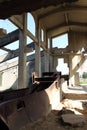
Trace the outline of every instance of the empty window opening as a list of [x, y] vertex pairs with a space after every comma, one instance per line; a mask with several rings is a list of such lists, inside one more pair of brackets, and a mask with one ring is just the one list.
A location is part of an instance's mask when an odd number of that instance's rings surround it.
[[27, 36], [27, 44], [31, 44], [29, 43], [33, 42], [33, 40]]
[[48, 48], [50, 48], [50, 39], [48, 37]]
[[[34, 48], [33, 48], [35, 44], [33, 40], [27, 36], [27, 46], [29, 46], [31, 46], [27, 48], [29, 49], [30, 47], [29, 53], [28, 50], [26, 55], [28, 55], [26, 56], [34, 54], [35, 52]], [[30, 44], [31, 45], [29, 45], [29, 44]]]
[[44, 42], [44, 31], [45, 30], [41, 29], [41, 41]]
[[80, 85], [85, 86], [86, 85], [87, 87], [87, 57], [83, 57], [85, 58], [85, 60], [81, 66], [80, 65], [79, 76]]
[[9, 33], [19, 28], [10, 21], [11, 20], [6, 19], [4, 20], [0, 20], [0, 28], [2, 28], [6, 30], [7, 32], [8, 33]]
[[64, 63], [64, 59], [62, 58], [58, 58], [58, 66], [56, 68], [57, 71], [61, 71], [62, 74], [69, 74], [69, 70], [68, 65], [67, 63]]
[[60, 36], [58, 36], [52, 39], [52, 47], [54, 48], [55, 47], [62, 48], [66, 48], [68, 45], [68, 34], [64, 34]]
[[30, 13], [28, 13], [27, 26], [28, 30], [35, 36], [35, 21], [33, 15]]
[[[27, 14], [28, 19], [27, 20], [27, 28], [35, 37], [35, 21], [33, 15], [30, 13]], [[27, 36], [27, 45], [32, 44], [30, 43], [34, 42], [31, 38]], [[27, 56], [31, 55], [35, 53], [35, 50], [31, 49], [30, 52], [27, 52]]]
[[5, 48], [6, 48], [12, 51], [15, 50], [19, 48], [19, 40], [16, 41], [10, 44], [5, 46]]
[[[19, 28], [12, 23], [12, 22], [7, 19], [3, 20], [0, 20], [0, 28], [2, 28], [6, 30], [7, 34]], [[0, 55], [6, 54], [8, 52], [2, 49], [0, 49]], [[14, 47], [13, 48], [11, 44], [11, 46], [11, 49], [14, 50], [16, 46], [16, 42]], [[10, 46], [9, 44], [8, 46], [5, 46], [5, 47], [9, 48], [7, 47]]]

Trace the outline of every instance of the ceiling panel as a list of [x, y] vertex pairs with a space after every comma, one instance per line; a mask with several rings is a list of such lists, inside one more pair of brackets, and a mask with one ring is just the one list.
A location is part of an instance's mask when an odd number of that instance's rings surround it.
[[[25, 11], [30, 11], [33, 15], [33, 16], [38, 18], [41, 27], [46, 29], [49, 33], [49, 35], [51, 31], [52, 37], [54, 33], [55, 34], [56, 34], [60, 32], [61, 33], [68, 30], [85, 31], [87, 31], [87, 0], [54, 0], [35, 0], [37, 1], [31, 0], [27, 0], [26, 2], [23, 0], [14, 0], [12, 3], [12, 0], [6, 0], [9, 2], [11, 1], [10, 5], [9, 5], [5, 3], [5, 6], [4, 4], [0, 4], [0, 15], [1, 18], [6, 17], [12, 14], [20, 14], [24, 12]], [[15, 16], [13, 15], [12, 17], [16, 17], [17, 21], [20, 21], [18, 22], [22, 23], [22, 17], [17, 15]], [[8, 10], [7, 9], [7, 5], [9, 7]], [[4, 11], [1, 12], [1, 10], [2, 10]], [[17, 3], [17, 5], [14, 4]], [[7, 13], [6, 10], [8, 11]], [[12, 4], [12, 8], [11, 6]], [[52, 33], [53, 30], [53, 34]], [[14, 12], [11, 12], [12, 11]]]
[[43, 25], [41, 26], [47, 28], [45, 29], [54, 28], [56, 26], [61, 25], [59, 24], [64, 23], [65, 19], [64, 15], [58, 14], [53, 14], [55, 15], [51, 15], [44, 18], [40, 20], [40, 23]]
[[10, 16], [15, 15], [22, 14], [24, 12], [29, 12], [34, 11], [38, 9], [45, 8], [49, 6], [54, 6], [66, 3], [71, 3], [75, 1], [78, 1], [76, 0], [1, 0], [0, 3], [0, 18], [2, 18], [2, 19], [10, 17]]
[[87, 23], [87, 12], [82, 13], [84, 12], [73, 12], [75, 13], [70, 13], [69, 16], [69, 20], [72, 21], [83, 23]]

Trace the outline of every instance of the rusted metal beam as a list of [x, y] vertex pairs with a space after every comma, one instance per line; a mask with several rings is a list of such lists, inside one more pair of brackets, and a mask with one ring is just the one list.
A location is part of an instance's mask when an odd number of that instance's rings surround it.
[[0, 37], [0, 48], [5, 46], [9, 44], [18, 40], [19, 40], [19, 29], [18, 29], [14, 31], [10, 33], [8, 33], [5, 37], [4, 35], [1, 39]]
[[8, 52], [13, 52], [13, 50], [3, 47], [1, 49]]
[[[19, 56], [19, 49], [14, 50], [16, 51], [11, 51], [7, 54], [5, 54], [1, 56], [0, 57], [0, 63], [2, 63], [6, 61], [14, 58], [18, 56]], [[35, 50], [35, 43], [33, 42], [29, 44], [28, 44], [25, 49], [25, 51], [27, 47], [27, 50], [31, 50], [32, 52], [32, 49]]]

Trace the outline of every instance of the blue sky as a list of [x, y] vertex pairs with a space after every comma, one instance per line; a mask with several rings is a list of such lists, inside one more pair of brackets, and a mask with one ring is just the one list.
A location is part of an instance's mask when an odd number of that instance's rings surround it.
[[16, 29], [18, 28], [7, 19], [5, 20], [0, 20], [0, 28], [6, 29], [8, 34], [10, 32], [11, 32]]
[[[17, 27], [11, 22], [7, 19], [5, 20], [0, 20], [0, 28], [2, 28], [6, 30], [7, 32], [8, 33], [9, 33], [17, 29]], [[35, 34], [35, 26], [33, 16], [32, 18], [31, 14], [28, 13], [28, 23], [29, 23], [27, 27], [33, 34], [34, 36]], [[17, 41], [15, 42], [10, 44], [6, 46], [5, 47], [12, 50], [16, 50], [19, 46], [19, 41]], [[7, 53], [7, 52], [0, 49], [0, 55], [4, 55], [3, 54]], [[27, 38], [27, 43], [33, 42], [32, 41], [28, 36]]]
[[[11, 32], [16, 29], [17, 29], [17, 27], [11, 23], [8, 19], [4, 20], [0, 20], [0, 28], [2, 28], [6, 30], [8, 34], [10, 32]], [[0, 55], [2, 55], [7, 52], [0, 49]], [[10, 43], [11, 48], [14, 49], [12, 48], [16, 49], [14, 48], [16, 47], [12, 45]], [[14, 44], [16, 45], [18, 43]], [[9, 47], [10, 46], [6, 47], [9, 48]]]
[[52, 42], [53, 42], [53, 47], [64, 48], [67, 46], [68, 46], [68, 35], [66, 34], [61, 35], [63, 36], [56, 37], [54, 38]]

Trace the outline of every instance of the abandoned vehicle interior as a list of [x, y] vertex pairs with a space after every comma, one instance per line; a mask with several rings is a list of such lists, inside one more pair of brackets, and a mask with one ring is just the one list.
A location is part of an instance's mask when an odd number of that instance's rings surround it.
[[0, 130], [87, 130], [87, 0], [24, 0], [0, 0]]

